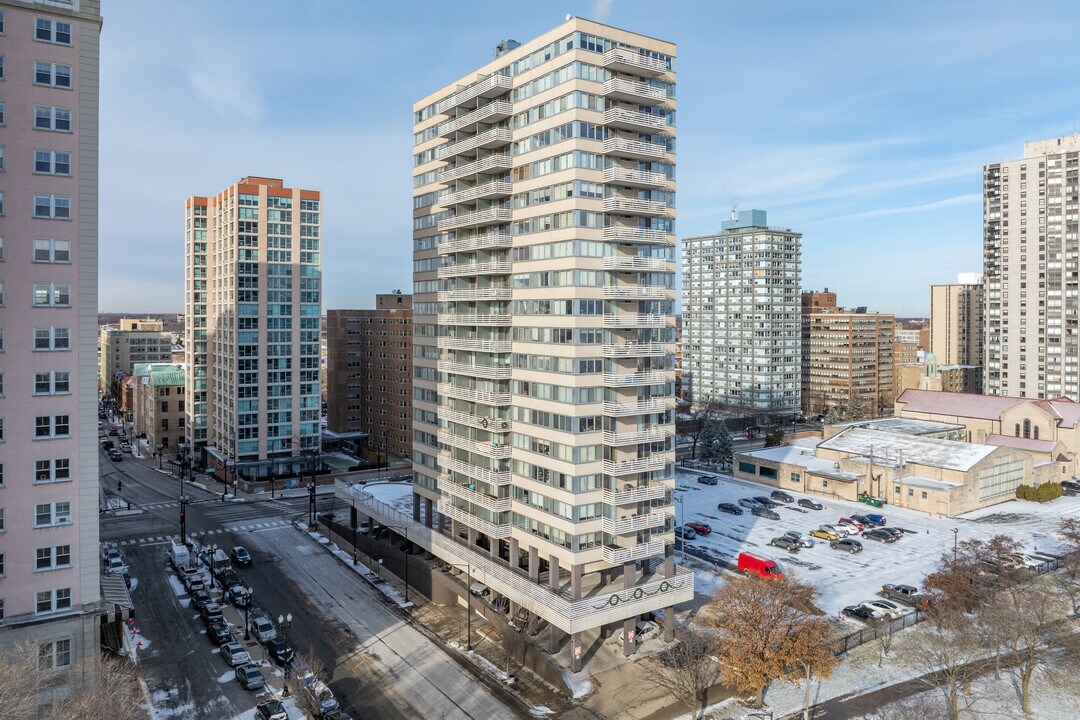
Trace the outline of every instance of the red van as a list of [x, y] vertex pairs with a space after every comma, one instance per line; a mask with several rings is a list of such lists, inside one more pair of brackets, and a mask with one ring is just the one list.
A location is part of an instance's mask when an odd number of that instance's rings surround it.
[[775, 561], [758, 557], [748, 553], [740, 553], [738, 557], [738, 571], [744, 574], [748, 575], [752, 574], [767, 578], [782, 576], [782, 571], [779, 565]]

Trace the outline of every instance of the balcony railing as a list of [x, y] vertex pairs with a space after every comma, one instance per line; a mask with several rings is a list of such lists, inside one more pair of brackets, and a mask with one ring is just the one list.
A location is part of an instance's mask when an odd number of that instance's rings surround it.
[[656, 527], [663, 527], [667, 522], [669, 516], [663, 512], [652, 512], [647, 514], [635, 515], [617, 519], [603, 518], [602, 525], [604, 532], [614, 535], [619, 535], [648, 529]]
[[[434, 554], [445, 562], [467, 567], [471, 582], [480, 582], [567, 633], [574, 633], [636, 617], [644, 613], [689, 601], [694, 598], [694, 577], [692, 571], [677, 567], [675, 577], [665, 578], [654, 575], [628, 589], [613, 583], [597, 588], [581, 600], [573, 600], [568, 594], [531, 581], [524, 573], [487, 554], [414, 521], [411, 517], [364, 493], [354, 493], [340, 486], [337, 494], [347, 503], [354, 503], [359, 510], [381, 524], [407, 527], [409, 539]], [[661, 539], [644, 544], [627, 547], [604, 547], [603, 558], [613, 564], [663, 555], [666, 543]], [[455, 517], [448, 504], [439, 504], [440, 513], [446, 507], [448, 517]]]
[[511, 375], [511, 369], [509, 365], [490, 366], [448, 361], [439, 361], [437, 364], [437, 369], [442, 372], [494, 379], [509, 379]]
[[670, 371], [657, 371], [626, 373], [602, 373], [603, 383], [606, 387], [639, 386], [670, 383], [674, 381], [674, 370]]
[[512, 351], [512, 342], [508, 340], [490, 340], [474, 338], [440, 337], [437, 341], [437, 347], [443, 349], [460, 350], [478, 352], [507, 353]]
[[475, 441], [455, 434], [446, 430], [439, 430], [437, 437], [439, 442], [445, 445], [461, 449], [493, 459], [506, 459], [510, 457], [511, 448], [509, 444], [494, 444], [490, 442]]
[[512, 166], [512, 156], [506, 153], [496, 153], [465, 164], [448, 167], [439, 171], [437, 178], [439, 183], [446, 183], [475, 174], [485, 174], [500, 170], [509, 170]]
[[470, 86], [436, 103], [436, 112], [443, 113], [462, 104], [480, 97], [494, 97], [509, 91], [512, 86], [512, 78], [506, 75], [496, 74]]
[[619, 70], [645, 76], [657, 76], [668, 72], [667, 63], [658, 58], [643, 54], [627, 48], [612, 48], [604, 53], [602, 59], [602, 65], [608, 69]]
[[480, 288], [476, 289], [458, 289], [439, 291], [438, 296], [438, 300], [442, 302], [452, 302], [461, 301], [465, 302], [489, 300], [510, 300], [512, 295], [512, 290], [509, 288]]
[[512, 192], [512, 183], [505, 181], [492, 181], [487, 183], [446, 194], [440, 198], [439, 204], [445, 206], [474, 201], [478, 199], [509, 196]]
[[482, 148], [491, 149], [508, 144], [512, 137], [512, 131], [508, 128], [493, 128], [471, 137], [462, 140], [441, 145], [436, 148], [435, 156], [437, 160], [445, 160], [452, 157], [462, 155], [475, 155], [476, 150]]
[[509, 497], [502, 498], [489, 496], [471, 489], [464, 485], [450, 481], [439, 482], [439, 490], [445, 495], [456, 497], [493, 512], [509, 512], [511, 501]]
[[512, 103], [505, 101], [494, 101], [457, 118], [440, 123], [437, 132], [440, 137], [449, 137], [461, 129], [482, 122], [495, 122], [510, 117], [513, 113]]
[[438, 412], [439, 418], [448, 421], [494, 432], [506, 432], [510, 430], [511, 424], [509, 420], [487, 416], [479, 416], [444, 408], [440, 408]]
[[510, 261], [488, 261], [476, 263], [460, 263], [444, 264], [438, 268], [438, 278], [444, 278], [478, 275], [509, 274], [512, 266]]
[[665, 174], [656, 172], [629, 169], [616, 166], [604, 168], [604, 183], [655, 188], [668, 188], [670, 181]]
[[661, 470], [674, 461], [670, 457], [663, 455], [654, 455], [649, 457], [620, 461], [603, 460], [603, 470], [604, 474], [616, 476]]
[[658, 286], [647, 286], [627, 284], [625, 285], [604, 285], [603, 290], [603, 297], [628, 300], [646, 299], [663, 300], [674, 299], [675, 289]]
[[[654, 216], [662, 216], [668, 214], [669, 206], [664, 202], [621, 196], [605, 197], [603, 203], [603, 211], [609, 213], [632, 214]], [[439, 225], [440, 229], [445, 221], [441, 221]]]
[[632, 243], [670, 245], [674, 244], [673, 235], [663, 230], [616, 225], [605, 227], [603, 233], [604, 239], [608, 241]]
[[603, 143], [603, 150], [605, 154], [636, 159], [661, 160], [668, 156], [667, 147], [662, 144], [616, 137], [607, 137]]
[[503, 393], [495, 393], [457, 387], [450, 383], [440, 383], [437, 387], [440, 396], [451, 397], [494, 407], [511, 405], [511, 396], [509, 392]]
[[511, 221], [512, 211], [508, 208], [490, 208], [483, 210], [444, 218], [438, 222], [438, 230], [443, 231], [465, 227], [473, 227], [505, 223]]
[[622, 108], [609, 108], [603, 112], [603, 124], [608, 127], [621, 128], [637, 132], [644, 132], [652, 134], [664, 134], [668, 132], [670, 127], [665, 117], [639, 111]]
[[629, 432], [613, 432], [605, 431], [602, 435], [602, 440], [604, 444], [614, 447], [644, 443], [661, 442], [670, 437], [670, 433], [664, 428], [657, 427], [649, 429]]
[[512, 316], [507, 314], [439, 314], [436, 321], [441, 325], [489, 326], [510, 326]]
[[670, 316], [649, 314], [628, 314], [604, 314], [603, 319], [603, 327], [612, 328], [663, 328], [672, 324], [673, 320]]
[[630, 403], [603, 402], [602, 407], [602, 413], [606, 416], [621, 417], [664, 412], [673, 408], [675, 403], [673, 398], [657, 398]]
[[440, 243], [438, 247], [439, 254], [451, 254], [461, 252], [467, 252], [488, 249], [508, 248], [512, 246], [512, 236], [507, 233], [490, 232], [468, 238], [455, 239]]
[[494, 524], [456, 507], [444, 500], [440, 500], [438, 504], [438, 512], [479, 531], [492, 538], [506, 537], [510, 535], [512, 526], [508, 523], [504, 524]]
[[675, 266], [671, 262], [662, 258], [657, 258], [634, 256], [609, 256], [603, 258], [602, 267], [607, 270], [634, 272], [673, 272]]
[[511, 479], [509, 470], [497, 471], [475, 465], [455, 458], [448, 453], [440, 453], [438, 457], [439, 465], [443, 470], [457, 472], [471, 478], [494, 485], [504, 485], [510, 483]]
[[627, 100], [640, 103], [643, 99], [652, 101], [656, 103], [664, 103], [668, 101], [666, 89], [638, 80], [633, 80], [625, 78], [611, 78], [603, 83], [603, 94], [611, 98]]
[[602, 347], [602, 354], [606, 357], [643, 357], [662, 356], [668, 353], [667, 346], [661, 343], [628, 343], [624, 344], [607, 344]]
[[650, 483], [642, 486], [631, 486], [627, 489], [616, 491], [605, 489], [602, 494], [602, 503], [614, 506], [631, 504], [662, 499], [667, 495], [668, 491], [674, 489], [659, 483]]

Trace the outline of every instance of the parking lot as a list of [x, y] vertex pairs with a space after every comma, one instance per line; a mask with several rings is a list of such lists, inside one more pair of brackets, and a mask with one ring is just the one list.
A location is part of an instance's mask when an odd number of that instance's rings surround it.
[[[714, 565], [714, 569], [698, 569], [697, 584], [702, 592], [723, 583], [722, 561], [734, 566], [739, 552], [747, 552], [779, 562], [784, 572], [816, 585], [820, 591], [820, 606], [834, 616], [845, 606], [875, 598], [883, 583], [906, 583], [921, 587], [923, 578], [935, 568], [942, 554], [953, 549], [955, 527], [958, 541], [1004, 534], [1024, 544], [1026, 553], [1055, 553], [1058, 547], [1057, 526], [1063, 516], [1080, 516], [1080, 497], [1064, 497], [1045, 505], [1013, 500], [957, 518], [941, 518], [891, 505], [878, 509], [859, 503], [815, 497], [824, 506], [822, 510], [809, 510], [790, 503], [774, 508], [781, 519], [772, 520], [752, 515], [747, 507], [739, 516], [718, 512], [716, 504], [756, 496], [768, 496], [774, 488], [722, 475], [681, 469], [677, 472], [676, 523], [704, 522], [711, 526], [712, 532], [687, 541], [687, 552]], [[873, 513], [886, 515], [887, 525], [912, 530], [895, 543], [887, 544], [857, 537], [865, 550], [856, 554], [832, 550], [827, 540], [815, 540], [815, 546], [792, 553], [769, 544], [772, 539], [791, 529], [805, 534], [823, 524], [835, 524], [840, 517]], [[701, 474], [716, 475], [717, 486], [696, 482]], [[802, 493], [789, 493], [797, 499], [813, 497]]]

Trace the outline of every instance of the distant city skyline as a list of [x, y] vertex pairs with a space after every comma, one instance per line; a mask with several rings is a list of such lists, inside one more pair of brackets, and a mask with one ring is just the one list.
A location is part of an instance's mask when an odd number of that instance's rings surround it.
[[[809, 6], [793, 1], [764, 4], [683, 3], [656, 14], [655, 5], [637, 0], [572, 0], [560, 7], [521, 5], [506, 13], [496, 2], [476, 2], [471, 13], [438, 4], [314, 2], [300, 15], [285, 1], [263, 3], [258, 11], [197, 1], [180, 5], [121, 3], [110, 6], [102, 37], [101, 311], [182, 312], [183, 303], [183, 218], [179, 205], [193, 187], [223, 187], [250, 173], [289, 178], [298, 186], [321, 187], [326, 199], [324, 308], [369, 307], [375, 292], [411, 291], [411, 102], [488, 59], [476, 50], [508, 38], [529, 39], [559, 24], [568, 12], [679, 43], [679, 238], [713, 233], [734, 207], [767, 209], [772, 223], [804, 234], [803, 287], [838, 291], [848, 303], [902, 316], [929, 316], [929, 285], [950, 282], [958, 272], [982, 270], [982, 166], [1013, 155], [1021, 143], [1076, 133], [1080, 119], [1080, 79], [1062, 70], [1076, 63], [1070, 35], [1080, 19], [1080, 7], [1061, 1], [987, 7], [976, 2], [920, 3], [892, 7], [846, 2]], [[1007, 53], [1001, 48], [1037, 23], [1040, 41]], [[145, 27], [169, 27], [168, 34], [142, 33]]]

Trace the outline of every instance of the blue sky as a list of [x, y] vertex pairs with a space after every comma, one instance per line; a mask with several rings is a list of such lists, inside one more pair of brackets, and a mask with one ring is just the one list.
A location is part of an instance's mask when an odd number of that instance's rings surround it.
[[1022, 155], [1022, 142], [1080, 132], [1080, 2], [917, 1], [901, 3], [787, 0], [700, 1], [608, 0], [432, 2], [339, 0], [156, 3], [121, 0], [104, 3], [101, 108], [101, 310], [179, 313], [183, 300], [183, 199], [192, 194], [210, 194], [249, 174], [279, 177], [294, 186], [322, 189], [324, 200], [324, 308], [372, 307], [375, 293], [411, 289], [411, 103], [489, 60], [491, 47], [507, 36], [524, 42], [561, 23], [568, 12], [675, 42], [678, 46], [678, 235], [684, 237], [713, 232], [734, 207], [767, 209], [770, 223], [803, 231], [803, 288], [836, 290], [841, 303], [907, 316], [928, 314], [930, 284], [953, 281], [957, 272], [981, 270], [981, 165]]

